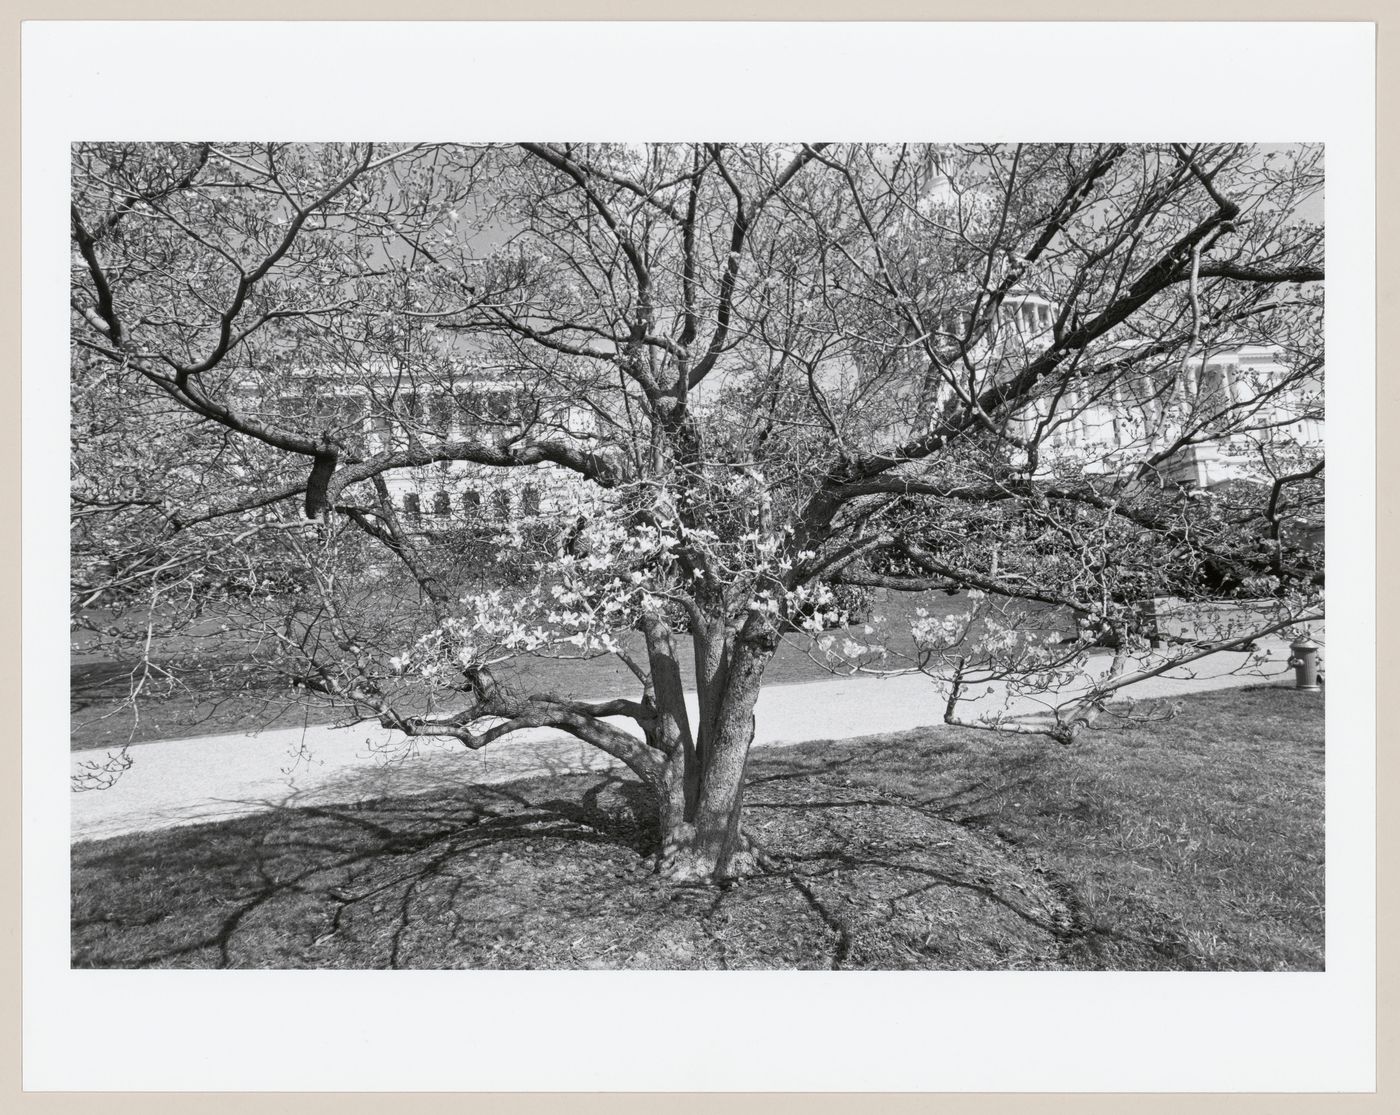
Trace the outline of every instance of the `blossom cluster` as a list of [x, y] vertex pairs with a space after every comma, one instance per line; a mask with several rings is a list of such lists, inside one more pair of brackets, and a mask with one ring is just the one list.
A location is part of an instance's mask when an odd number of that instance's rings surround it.
[[969, 606], [962, 611], [942, 616], [931, 615], [926, 608], [917, 608], [909, 626], [922, 668], [949, 669], [961, 677], [973, 673], [990, 678], [1005, 678], [1017, 675], [1034, 684], [1049, 684], [1066, 671], [1073, 672], [1082, 666], [1089, 637], [1087, 633], [1066, 646], [1060, 632], [1035, 621], [1033, 615], [1009, 612], [1004, 605], [1000, 606], [980, 590], [972, 589], [965, 593]]
[[[452, 616], [391, 661], [391, 671], [432, 680], [518, 656], [576, 656], [618, 652], [646, 614], [662, 615], [674, 623], [702, 593], [713, 593], [737, 609], [763, 613], [777, 622], [815, 635], [848, 622], [844, 607], [830, 585], [814, 581], [789, 587], [794, 566], [817, 556], [788, 545], [786, 536], [751, 527], [726, 533], [685, 526], [671, 509], [668, 492], [649, 493], [645, 513], [636, 512], [637, 499], [616, 508], [579, 510], [553, 561], [536, 565], [537, 583], [522, 591], [499, 590], [461, 597]], [[747, 488], [761, 487], [761, 478], [742, 476], [722, 495], [752, 497]]]

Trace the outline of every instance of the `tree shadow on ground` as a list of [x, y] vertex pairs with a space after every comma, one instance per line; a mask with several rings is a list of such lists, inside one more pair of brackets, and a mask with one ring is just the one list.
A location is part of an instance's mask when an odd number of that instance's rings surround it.
[[1070, 918], [1054, 888], [1013, 850], [918, 803], [896, 802], [824, 780], [824, 772], [759, 772], [748, 791], [750, 830], [772, 857], [766, 873], [727, 888], [676, 888], [656, 878], [647, 858], [657, 842], [644, 787], [616, 774], [562, 776], [356, 804], [282, 806], [236, 821], [78, 846], [74, 855], [73, 964], [80, 967], [587, 968], [1055, 967]]
[[[443, 881], [462, 883], [453, 866], [479, 858], [508, 859], [517, 850], [553, 846], [567, 859], [569, 845], [600, 845], [636, 861], [645, 839], [634, 805], [641, 788], [605, 775], [574, 799], [548, 793], [550, 779], [531, 796], [509, 787], [474, 787], [456, 794], [342, 805], [267, 804], [267, 811], [248, 818], [78, 846], [74, 854], [74, 966], [319, 967], [313, 950], [348, 928], [372, 925], [378, 955], [354, 949], [343, 960], [363, 959], [367, 967], [400, 966], [402, 941], [412, 932], [413, 898]], [[610, 790], [615, 799], [604, 809], [598, 799]]]
[[[1009, 747], [990, 758], [982, 757], [975, 763], [965, 762], [967, 748], [959, 743], [928, 740], [927, 729], [912, 733], [914, 742], [872, 743], [862, 740], [809, 744], [792, 753], [774, 752], [767, 756], [770, 772], [751, 779], [752, 786], [818, 778], [827, 782], [835, 780], [853, 791], [863, 788], [875, 792], [870, 804], [896, 802], [903, 808], [918, 809], [934, 820], [974, 826], [993, 824], [1001, 817], [1003, 803], [1038, 787], [1057, 757], [1046, 741]], [[894, 797], [880, 791], [892, 782], [903, 782], [908, 789]], [[825, 745], [826, 754], [815, 760], [812, 753]], [[871, 770], [879, 770], [879, 777], [871, 777]]]
[[1200, 696], [1167, 737], [1141, 726], [1087, 735], [1071, 749], [1032, 738], [933, 727], [904, 734], [755, 750], [746, 797], [746, 828], [771, 857], [765, 872], [738, 885], [707, 889], [668, 885], [653, 875], [646, 856], [656, 844], [650, 806], [639, 784], [617, 772], [556, 775], [494, 786], [471, 784], [467, 763], [452, 788], [439, 770], [339, 786], [369, 800], [347, 805], [292, 797], [257, 817], [76, 845], [73, 857], [73, 964], [86, 967], [441, 968], [945, 968], [983, 970], [1014, 968], [1320, 970], [1323, 962], [1322, 707], [1264, 690]]

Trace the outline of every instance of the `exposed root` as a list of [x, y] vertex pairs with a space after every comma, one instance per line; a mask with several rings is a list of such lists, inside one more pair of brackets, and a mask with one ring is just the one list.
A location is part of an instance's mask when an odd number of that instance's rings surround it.
[[736, 847], [722, 863], [717, 864], [711, 856], [692, 846], [678, 841], [668, 841], [661, 854], [655, 858], [654, 869], [657, 875], [674, 884], [693, 886], [717, 886], [730, 885], [760, 874], [775, 870], [778, 865], [747, 833], [741, 831]]
[[745, 875], [752, 875], [764, 871], [770, 872], [779, 869], [778, 861], [768, 853], [749, 832], [741, 830], [739, 837], [739, 846], [731, 860], [731, 864], [742, 856], [751, 869]]

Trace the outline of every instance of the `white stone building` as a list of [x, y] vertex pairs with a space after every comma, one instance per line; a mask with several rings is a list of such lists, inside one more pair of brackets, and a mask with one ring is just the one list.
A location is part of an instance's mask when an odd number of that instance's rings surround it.
[[[363, 370], [338, 374], [323, 369], [280, 371], [275, 396], [254, 378], [242, 388], [243, 406], [253, 414], [316, 431], [330, 431], [347, 451], [364, 455], [480, 437], [494, 439], [532, 424], [546, 424], [552, 437], [589, 434], [594, 428], [594, 417], [585, 407], [533, 399], [525, 385], [467, 373], [415, 384], [387, 368], [366, 375]], [[382, 474], [393, 503], [406, 527], [427, 533], [478, 524], [528, 522], [545, 515], [565, 514], [587, 499], [586, 482], [569, 471], [548, 463], [516, 468], [494, 468], [463, 461], [440, 461], [421, 466], [394, 469]]]
[[[1159, 454], [1180, 438], [1184, 429], [1200, 424], [1208, 436], [1213, 415], [1243, 416], [1243, 432], [1193, 438], [1193, 443], [1177, 449], [1156, 466], [1163, 482], [1204, 489], [1229, 480], [1265, 479], [1268, 473], [1263, 454], [1269, 450], [1320, 451], [1324, 444], [1323, 389], [1319, 379], [1294, 380], [1278, 346], [1248, 345], [1202, 352], [1164, 370], [1158, 378], [1109, 376], [1098, 382], [1092, 374], [1069, 384], [1055, 405], [1041, 397], [1013, 415], [1011, 432], [1025, 438], [1041, 434], [1043, 466], [1048, 469], [1067, 464], [1099, 475], [1117, 474]], [[1030, 360], [1049, 344], [1056, 311], [1050, 300], [1030, 291], [1014, 291], [1003, 304], [1000, 324], [979, 355], [990, 362], [1010, 352]], [[1127, 357], [1141, 341], [1124, 340], [1117, 347]]]

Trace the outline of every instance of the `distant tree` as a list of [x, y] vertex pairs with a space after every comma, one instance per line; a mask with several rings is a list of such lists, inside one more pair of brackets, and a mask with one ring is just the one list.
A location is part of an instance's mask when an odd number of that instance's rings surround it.
[[[142, 590], [141, 608], [172, 623], [214, 602], [246, 654], [265, 656], [304, 688], [410, 737], [449, 737], [477, 749], [525, 728], [556, 727], [617, 757], [655, 794], [659, 871], [676, 880], [712, 880], [749, 871], [757, 853], [741, 829], [744, 776], [764, 670], [783, 637], [817, 638], [844, 623], [841, 592], [863, 589], [979, 591], [1012, 618], [1033, 605], [1085, 620], [1070, 646], [1035, 646], [976, 612], [976, 662], [1050, 684], [1096, 640], [1136, 646], [1150, 634], [1143, 606], [1154, 597], [1270, 599], [1274, 611], [1256, 627], [1285, 627], [1318, 606], [1322, 568], [1283, 527], [1318, 490], [1323, 466], [1278, 416], [1321, 417], [1322, 231], [1296, 214], [1322, 186], [1320, 152], [1225, 145], [416, 145], [82, 144], [73, 149], [74, 485], [77, 622], [105, 595]], [[493, 471], [552, 465], [577, 479], [577, 506], [554, 509], [556, 551], [521, 590], [480, 592], [396, 513], [385, 477], [445, 460]], [[511, 687], [499, 668], [514, 657], [617, 654], [639, 679], [636, 699], [596, 701]], [[1165, 486], [1162, 477], [1190, 448], [1229, 436], [1256, 444], [1263, 481], [1229, 507]], [[1272, 346], [1283, 374], [1232, 393], [1201, 382], [1210, 355], [1246, 344]], [[1124, 428], [1112, 449], [1093, 454], [1076, 423], [1108, 404]], [[948, 665], [958, 632], [917, 628], [914, 666]], [[385, 594], [370, 574], [391, 559], [417, 592]], [[687, 713], [679, 662], [685, 643], [694, 662], [699, 715]], [[502, 515], [500, 551], [524, 547], [520, 520]], [[267, 584], [273, 557], [302, 571], [293, 585]], [[866, 639], [832, 660], [864, 665], [880, 654]], [[140, 625], [108, 623], [104, 639], [139, 638]], [[455, 399], [460, 437], [431, 403]]]

